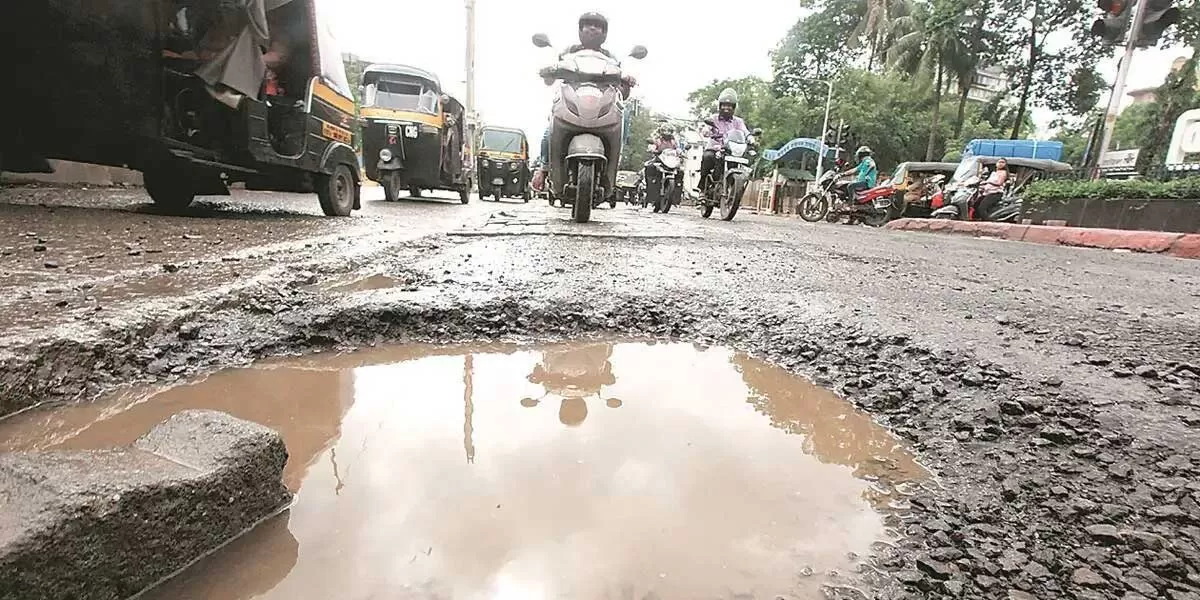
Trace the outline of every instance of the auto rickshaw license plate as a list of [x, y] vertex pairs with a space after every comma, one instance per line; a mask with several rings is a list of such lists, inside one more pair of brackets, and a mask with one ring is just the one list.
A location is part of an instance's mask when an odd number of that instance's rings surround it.
[[501, 178], [497, 178], [499, 177], [493, 179], [492, 184], [495, 185], [502, 185], [505, 181]]
[[418, 129], [416, 125], [405, 125], [405, 137], [410, 138], [418, 138]]

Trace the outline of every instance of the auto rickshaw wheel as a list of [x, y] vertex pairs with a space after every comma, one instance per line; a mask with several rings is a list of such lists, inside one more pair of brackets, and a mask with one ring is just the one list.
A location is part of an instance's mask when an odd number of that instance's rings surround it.
[[422, 197], [422, 190], [418, 187], [414, 186], [409, 188], [409, 194], [411, 198], [418, 198], [418, 199]]
[[531, 199], [532, 195], [530, 189], [526, 188], [522, 196], [522, 199], [524, 203], [528, 203]]
[[170, 168], [157, 168], [148, 170], [143, 173], [143, 180], [146, 191], [156, 205], [171, 211], [179, 211], [187, 208], [194, 201], [195, 193], [189, 178], [183, 175], [179, 170]]
[[465, 185], [459, 189], [460, 199], [461, 204], [469, 204], [472, 186], [469, 180], [466, 185]]
[[386, 202], [394, 202], [398, 201], [398, 190], [395, 185], [385, 180], [382, 184]]
[[334, 169], [333, 173], [326, 175], [319, 175], [316, 179], [316, 190], [323, 213], [327, 216], [350, 216], [354, 205], [356, 183], [350, 167], [345, 164], [339, 164]]

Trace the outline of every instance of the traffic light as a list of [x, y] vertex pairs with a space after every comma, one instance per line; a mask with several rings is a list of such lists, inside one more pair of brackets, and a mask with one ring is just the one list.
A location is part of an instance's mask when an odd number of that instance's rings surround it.
[[1117, 43], [1123, 38], [1129, 26], [1130, 14], [1129, 5], [1132, 0], [1098, 0], [1097, 5], [1106, 15], [1096, 20], [1091, 27], [1091, 34], [1096, 37], [1100, 37], [1111, 43]]
[[1173, 0], [1148, 0], [1146, 12], [1137, 41], [1137, 47], [1151, 47], [1157, 45], [1159, 39], [1165, 30], [1179, 21], [1180, 17], [1180, 10], [1172, 5]]
[[850, 125], [847, 123], [843, 123], [840, 127], [837, 136], [839, 143], [844, 142], [849, 139], [850, 135]]

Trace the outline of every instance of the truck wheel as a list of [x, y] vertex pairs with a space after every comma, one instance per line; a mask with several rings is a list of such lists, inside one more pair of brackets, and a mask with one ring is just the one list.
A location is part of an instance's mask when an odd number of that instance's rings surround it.
[[177, 169], [164, 167], [148, 170], [143, 173], [143, 178], [145, 189], [155, 204], [169, 211], [176, 212], [187, 208], [194, 201], [195, 193], [188, 178]]
[[356, 188], [356, 183], [350, 167], [345, 164], [338, 164], [331, 175], [319, 175], [316, 179], [316, 189], [321, 207], [325, 216], [349, 216], [353, 210]]

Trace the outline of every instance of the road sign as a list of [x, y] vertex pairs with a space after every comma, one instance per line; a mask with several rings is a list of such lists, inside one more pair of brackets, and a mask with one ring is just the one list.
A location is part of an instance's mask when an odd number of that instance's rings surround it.
[[1131, 169], [1135, 167], [1140, 153], [1140, 149], [1133, 149], [1129, 150], [1123, 150], [1109, 151], [1102, 156], [1098, 164], [1098, 168], [1102, 170], [1120, 170]]

